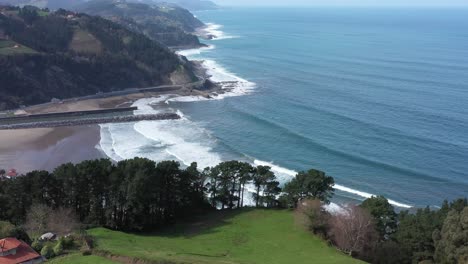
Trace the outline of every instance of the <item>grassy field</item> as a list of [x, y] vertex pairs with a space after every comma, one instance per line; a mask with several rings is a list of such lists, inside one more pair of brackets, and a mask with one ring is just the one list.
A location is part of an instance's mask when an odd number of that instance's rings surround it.
[[178, 226], [163, 233], [141, 235], [112, 231], [102, 228], [93, 229], [88, 232], [96, 238], [97, 249], [108, 251], [113, 254], [127, 256], [156, 261], [164, 260], [176, 263], [252, 263], [284, 264], [289, 263], [318, 263], [322, 264], [335, 263], [349, 264], [362, 262], [352, 259], [330, 247], [323, 241], [295, 225], [293, 214], [289, 211], [280, 210], [243, 210], [239, 211], [214, 213], [195, 223]]
[[12, 41], [8, 40], [0, 40], [0, 55], [7, 55], [23, 53], [35, 53], [37, 52], [27, 47], [20, 45], [19, 46], [15, 48], [16, 43]]
[[94, 37], [94, 36], [87, 32], [82, 30], [76, 30], [73, 36], [72, 40], [70, 44], [70, 49], [75, 51], [77, 52], [90, 53], [97, 54], [101, 53], [102, 49], [102, 46], [99, 40]]
[[55, 264], [65, 264], [63, 263], [72, 264], [92, 264], [90, 263], [97, 264], [114, 264], [119, 262], [114, 262], [105, 258], [97, 256], [82, 256], [82, 254], [78, 253], [74, 254], [68, 256], [60, 257], [53, 259], [50, 261], [48, 261], [48, 263]]

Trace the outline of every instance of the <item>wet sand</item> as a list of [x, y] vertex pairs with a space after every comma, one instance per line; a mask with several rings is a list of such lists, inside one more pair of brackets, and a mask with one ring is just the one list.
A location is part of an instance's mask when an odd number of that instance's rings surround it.
[[[69, 127], [24, 129], [14, 130], [0, 130], [0, 168], [7, 170], [14, 168], [20, 173], [25, 173], [34, 170], [52, 170], [61, 164], [71, 162], [76, 163], [86, 160], [108, 157], [96, 148], [100, 140], [100, 127], [97, 125], [87, 125], [89, 126]], [[59, 112], [80, 111], [119, 107], [127, 107], [133, 104], [137, 99], [146, 98], [157, 97], [163, 94], [177, 94], [183, 96], [191, 95], [209, 97], [211, 93], [222, 93], [222, 87], [215, 85], [203, 91], [193, 89], [185, 88], [176, 91], [162, 92], [139, 92], [132, 94], [108, 97], [96, 99], [78, 100], [71, 100], [61, 103], [36, 105], [24, 109], [25, 112], [31, 114], [38, 114]], [[206, 75], [206, 71], [199, 67], [199, 74]]]
[[49, 129], [32, 129], [22, 130], [0, 131], [0, 168], [7, 170], [14, 168], [20, 173], [25, 173], [34, 170], [47, 170], [51, 171], [61, 164], [70, 162], [77, 163], [86, 160], [106, 157], [95, 147], [99, 144], [100, 138], [100, 128], [96, 125], [90, 126], [68, 127]]

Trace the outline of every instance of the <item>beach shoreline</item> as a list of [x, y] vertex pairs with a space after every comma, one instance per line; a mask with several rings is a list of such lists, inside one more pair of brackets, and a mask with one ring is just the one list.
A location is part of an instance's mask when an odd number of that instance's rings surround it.
[[[111, 158], [98, 149], [101, 141], [100, 125], [84, 125], [82, 126], [75, 126], [47, 128], [34, 128], [10, 130], [0, 130], [0, 168], [7, 170], [15, 168], [19, 173], [26, 173], [33, 170], [46, 170], [51, 171], [61, 164], [71, 162], [76, 163], [86, 160], [101, 158]], [[112, 96], [103, 95], [99, 98], [84, 99], [78, 98], [65, 100], [61, 102], [35, 105], [21, 109], [27, 114], [41, 114], [78, 111], [89, 111], [131, 106], [138, 100], [146, 98], [156, 98], [166, 95], [171, 95], [171, 100], [179, 98], [194, 98], [210, 100], [231, 90], [221, 83], [205, 81], [202, 89], [195, 89], [183, 86], [179, 89], [174, 90], [156, 91], [151, 90]], [[205, 80], [209, 80], [208, 69], [204, 66], [202, 61], [192, 61], [196, 75]]]
[[0, 131], [0, 167], [6, 170], [15, 169], [20, 173], [25, 173], [35, 170], [44, 170], [51, 171], [60, 165], [66, 163], [71, 162], [75, 163], [91, 159], [106, 158], [96, 147], [99, 143], [100, 137], [99, 135], [100, 127], [97, 125], [86, 126], [51, 128], [24, 129], [22, 130], [6, 130]]

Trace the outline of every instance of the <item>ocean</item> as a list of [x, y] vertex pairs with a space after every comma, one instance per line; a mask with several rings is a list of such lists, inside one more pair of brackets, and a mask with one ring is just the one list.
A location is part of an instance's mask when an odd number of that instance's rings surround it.
[[102, 125], [100, 147], [111, 159], [118, 160], [139, 156], [157, 160], [175, 159], [185, 166], [196, 160], [201, 168], [236, 159], [259, 165], [270, 165], [282, 183], [287, 182], [299, 171], [314, 168], [322, 170], [336, 179], [334, 203], [359, 202], [372, 195], [385, 195], [397, 209], [440, 205], [443, 200], [468, 196], [468, 9], [436, 9], [310, 8], [228, 8], [220, 10], [197, 12], [196, 17], [209, 24], [209, 30], [218, 38], [204, 42], [210, 47], [179, 52], [193, 60], [202, 60], [213, 80], [219, 82], [235, 82], [235, 89], [211, 100], [193, 97], [173, 97], [149, 98], [134, 102], [140, 113], [168, 111], [176, 112], [183, 116], [181, 120]]

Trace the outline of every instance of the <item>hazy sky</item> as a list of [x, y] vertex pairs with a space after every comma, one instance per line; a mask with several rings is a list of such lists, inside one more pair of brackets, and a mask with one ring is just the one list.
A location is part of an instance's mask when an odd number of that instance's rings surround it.
[[307, 6], [380, 6], [463, 6], [468, 6], [468, 0], [213, 0], [221, 5], [237, 6], [242, 5], [247, 6], [245, 5], [253, 6], [251, 5], [262, 6], [288, 6], [296, 5]]

